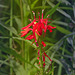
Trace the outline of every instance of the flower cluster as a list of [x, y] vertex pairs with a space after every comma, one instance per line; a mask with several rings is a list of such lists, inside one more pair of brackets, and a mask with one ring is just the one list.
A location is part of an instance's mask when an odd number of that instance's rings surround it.
[[[31, 23], [26, 26], [22, 28], [21, 35], [21, 37], [25, 36], [27, 34], [31, 31], [32, 31], [32, 34], [26, 37], [26, 40], [29, 40], [34, 39], [36, 43], [36, 46], [40, 46], [38, 44], [38, 37], [42, 36], [44, 32], [44, 37], [45, 35], [47, 30], [49, 30], [51, 32], [53, 31], [51, 30], [57, 27], [52, 27], [52, 26], [47, 24], [50, 23], [48, 21], [49, 17], [48, 19], [49, 14], [47, 17], [48, 18], [43, 19], [43, 11], [45, 10], [42, 10], [42, 17], [40, 17], [40, 13], [37, 14], [39, 14], [39, 18], [37, 20], [35, 17], [35, 13], [32, 11], [34, 15], [34, 19]], [[45, 65], [45, 56], [49, 58], [50, 62], [51, 60], [45, 52], [43, 52], [42, 56], [44, 64], [42, 65]], [[42, 40], [41, 44], [45, 47], [46, 45]], [[40, 57], [39, 52], [40, 50], [38, 50], [38, 54]], [[39, 56], [38, 59], [39, 61]]]

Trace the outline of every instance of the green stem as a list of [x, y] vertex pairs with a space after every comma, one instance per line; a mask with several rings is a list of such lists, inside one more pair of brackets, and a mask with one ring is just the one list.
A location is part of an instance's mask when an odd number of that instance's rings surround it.
[[[13, 25], [13, 0], [11, 0], [11, 4], [10, 17], [10, 27], [14, 26]], [[11, 49], [12, 47], [12, 38], [9, 39], [9, 45]], [[10, 75], [14, 74], [13, 73], [12, 67], [10, 67]], [[10, 37], [12, 37], [12, 32], [10, 30]], [[10, 59], [10, 63], [11, 65], [11, 61]]]
[[40, 49], [39, 47], [40, 51], [40, 61], [41, 65], [40, 70], [40, 75], [43, 75], [44, 73], [43, 63], [42, 56], [42, 52], [43, 54], [42, 49], [41, 40], [39, 44], [40, 46], [39, 45]]
[[[24, 26], [23, 19], [23, 7], [22, 0], [20, 0], [20, 8], [21, 16], [22, 28]], [[22, 57], [25, 57], [24, 46], [25, 43], [22, 41], [22, 50], [21, 51]], [[25, 64], [26, 63], [22, 63], [23, 67]]]
[[[13, 0], [11, 0], [11, 5], [10, 16], [10, 27], [14, 26], [13, 25]], [[12, 48], [12, 38], [10, 38], [9, 40], [10, 48]], [[10, 30], [10, 36], [12, 37], [12, 32]]]
[[42, 55], [42, 50], [40, 48], [40, 56], [41, 54], [40, 58], [41, 62], [41, 66], [40, 75], [43, 75], [43, 66]]
[[23, 19], [23, 11], [22, 0], [20, 0], [20, 6], [21, 16], [22, 26], [24, 26]]

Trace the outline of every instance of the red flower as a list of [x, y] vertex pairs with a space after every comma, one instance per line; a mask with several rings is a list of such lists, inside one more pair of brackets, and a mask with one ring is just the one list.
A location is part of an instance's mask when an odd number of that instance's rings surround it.
[[[22, 37], [29, 33], [29, 31], [32, 31], [32, 34], [27, 37], [26, 40], [36, 39], [35, 40], [36, 43], [38, 39], [37, 40], [37, 35], [38, 37], [42, 35], [43, 29], [45, 34], [47, 29], [51, 32], [53, 31], [51, 30], [57, 27], [53, 27], [49, 25], [48, 24], [48, 18], [43, 19], [43, 11], [45, 10], [42, 10], [42, 17], [41, 19], [39, 14], [39, 19], [36, 20], [35, 15], [36, 14], [32, 11], [34, 15], [34, 19], [31, 23], [21, 29], [24, 31], [21, 31], [21, 37]], [[42, 41], [43, 46], [45, 46], [45, 45]]]
[[[26, 26], [22, 28], [21, 35], [21, 37], [23, 37], [31, 31], [32, 31], [32, 34], [26, 37], [25, 40], [29, 40], [34, 39], [36, 43], [36, 46], [39, 47], [39, 45], [37, 41], [38, 41], [39, 36], [44, 35], [42, 33], [44, 32], [45, 35], [47, 30], [49, 30], [51, 32], [53, 31], [51, 30], [57, 27], [53, 27], [50, 25], [47, 24], [51, 22], [48, 22], [49, 18], [48, 17], [44, 19], [43, 18], [43, 11], [45, 10], [42, 10], [42, 17], [40, 19], [40, 15], [39, 13], [39, 18], [37, 20], [35, 17], [35, 13], [32, 11], [34, 15], [34, 19], [31, 23]], [[45, 52], [43, 52], [42, 57], [43, 63], [43, 67], [45, 67], [45, 57], [49, 58], [50, 61], [52, 61], [49, 57]], [[37, 59], [39, 60], [40, 57], [40, 50], [38, 50], [38, 55]], [[46, 45], [42, 40], [41, 44], [45, 47]], [[39, 65], [41, 62], [39, 61]], [[48, 16], [49, 16], [49, 15], [48, 14]], [[39, 41], [40, 41], [40, 40], [39, 39]]]

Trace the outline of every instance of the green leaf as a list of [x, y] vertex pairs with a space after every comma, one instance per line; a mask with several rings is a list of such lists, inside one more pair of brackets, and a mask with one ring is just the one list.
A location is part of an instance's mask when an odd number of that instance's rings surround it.
[[20, 1], [19, 0], [15, 0], [16, 4], [20, 7]]
[[39, 69], [33, 64], [32, 64], [26, 60], [19, 54], [13, 49], [9, 48], [5, 46], [3, 45], [5, 44], [0, 43], [0, 49], [1, 51], [11, 55], [23, 62], [25, 62], [37, 69]]
[[17, 32], [15, 28], [13, 27], [7, 27], [10, 31], [17, 35]]
[[55, 44], [52, 46], [47, 50], [49, 52], [47, 52], [50, 57], [50, 54], [51, 50], [54, 51], [51, 56], [51, 58], [53, 58], [55, 54], [59, 49], [63, 43], [64, 40], [69, 37], [75, 35], [75, 32], [67, 35], [66, 35]]
[[14, 60], [11, 60], [11, 63], [14, 71], [16, 75], [27, 75], [26, 71], [22, 65]]
[[54, 58], [51, 59], [57, 63], [57, 64], [62, 65], [62, 63], [58, 60]]
[[7, 8], [9, 7], [1, 4], [0, 3], [0, 8]]
[[32, 10], [36, 4], [39, 0], [35, 0], [31, 5]]
[[66, 62], [64, 59], [59, 61], [61, 62], [63, 66], [66, 71], [67, 75], [71, 75], [71, 70], [70, 72], [71, 67], [72, 66], [67, 63]]
[[60, 21], [57, 21], [56, 20], [52, 21], [53, 24], [57, 24], [65, 26], [68, 26], [68, 23]]
[[0, 66], [4, 64], [9, 66], [11, 65], [7, 62], [2, 60], [0, 60]]
[[56, 25], [52, 25], [56, 27], [56, 29], [62, 33], [66, 34], [70, 34], [73, 33], [64, 28]]
[[67, 0], [56, 0], [62, 3], [65, 3], [67, 5], [71, 5], [71, 3]]
[[18, 36], [16, 29], [13, 27], [8, 27], [0, 22], [0, 25], [10, 31], [17, 36]]
[[58, 7], [61, 9], [72, 10], [74, 9], [71, 7]]
[[21, 31], [22, 25], [21, 19], [19, 19], [19, 18], [15, 16], [16, 17], [14, 17], [16, 22], [18, 26], [19, 27], [17, 27], [19, 31]]
[[49, 14], [51, 16], [56, 10], [58, 7], [60, 3], [60, 1], [58, 4], [54, 6], [51, 10], [46, 13], [44, 17], [45, 19]]
[[[28, 40], [25, 40], [24, 38], [20, 38], [20, 37], [12, 37], [13, 39], [18, 39], [19, 40], [25, 41], [27, 43], [32, 46], [33, 48], [37, 48], [37, 46], [34, 43], [32, 44], [32, 42]], [[32, 44], [32, 45], [31, 44]]]
[[40, 8], [42, 9], [45, 8], [43, 9], [48, 8], [52, 8], [49, 6], [39, 6], [32, 9], [40, 9]]
[[74, 19], [75, 17], [75, 1], [73, 7]]
[[[64, 16], [68, 18], [75, 24], [75, 22], [69, 14], [68, 14], [64, 11], [58, 8], [57, 10], [56, 8], [57, 11], [64, 15]], [[52, 6], [53, 9], [55, 6], [53, 3], [48, 0], [46, 0], [49, 5]]]

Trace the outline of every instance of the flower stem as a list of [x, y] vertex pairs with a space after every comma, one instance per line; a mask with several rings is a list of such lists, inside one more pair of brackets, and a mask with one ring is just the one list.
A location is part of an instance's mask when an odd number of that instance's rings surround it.
[[41, 70], [40, 73], [41, 71], [40, 75], [43, 75], [43, 66], [42, 55], [42, 50], [40, 50], [40, 52], [41, 58], [40, 56], [41, 62]]
[[[13, 25], [13, 0], [11, 0], [11, 4], [10, 15], [10, 27], [14, 26]], [[12, 48], [12, 44], [13, 40], [11, 37], [9, 40], [9, 44], [10, 48]], [[10, 75], [13, 75], [13, 69], [14, 68], [10, 67]], [[12, 34], [13, 35], [11, 31], [10, 30], [10, 35], [12, 38]], [[12, 64], [10, 59], [10, 66]], [[11, 54], [10, 57], [12, 58]]]
[[42, 52], [43, 54], [42, 50], [42, 46], [41, 43], [39, 43], [40, 47], [40, 63], [41, 61], [40, 67], [41, 65], [40, 70], [40, 75], [43, 75], [44, 73], [43, 63], [42, 56]]

